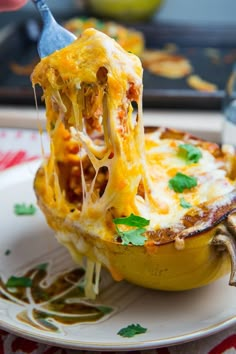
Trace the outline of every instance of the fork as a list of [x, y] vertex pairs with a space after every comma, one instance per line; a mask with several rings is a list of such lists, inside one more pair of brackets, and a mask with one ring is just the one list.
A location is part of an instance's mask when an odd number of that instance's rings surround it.
[[49, 8], [44, 0], [32, 0], [39, 12], [43, 21], [43, 27], [37, 47], [39, 55], [42, 58], [51, 54], [57, 50], [63, 48], [73, 42], [76, 38], [76, 36], [58, 24], [52, 14]]

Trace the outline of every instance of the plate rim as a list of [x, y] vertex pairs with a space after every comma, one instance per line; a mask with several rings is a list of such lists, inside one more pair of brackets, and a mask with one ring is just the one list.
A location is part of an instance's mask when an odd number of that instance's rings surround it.
[[54, 346], [60, 346], [65, 348], [77, 350], [112, 351], [112, 350], [121, 351], [146, 350], [155, 349], [177, 345], [179, 345], [203, 338], [213, 335], [230, 327], [236, 322], [236, 314], [230, 318], [217, 323], [211, 326], [206, 327], [189, 333], [177, 336], [169, 337], [164, 338], [166, 339], [150, 340], [141, 340], [133, 341], [129, 343], [125, 342], [120, 344], [116, 343], [102, 344], [98, 342], [86, 342], [76, 341], [74, 339], [72, 344], [71, 339], [60, 338], [56, 338], [53, 340], [52, 336], [45, 336], [38, 333], [37, 334], [25, 329], [21, 331], [17, 326], [7, 324], [7, 326], [3, 326], [6, 324], [0, 319], [0, 328], [13, 334], [27, 339]]

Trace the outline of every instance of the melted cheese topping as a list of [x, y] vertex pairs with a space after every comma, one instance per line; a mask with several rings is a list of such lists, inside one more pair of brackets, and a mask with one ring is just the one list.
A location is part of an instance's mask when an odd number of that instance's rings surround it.
[[[149, 215], [145, 212], [146, 216], [151, 220], [150, 227], [154, 230], [161, 228], [173, 227], [179, 224], [180, 220], [188, 210], [182, 207], [180, 203], [181, 197], [193, 207], [216, 199], [230, 192], [234, 189], [233, 183], [226, 176], [226, 172], [224, 169], [224, 162], [220, 159], [215, 158], [210, 151], [197, 147], [201, 152], [202, 156], [197, 163], [186, 163], [186, 160], [181, 157], [179, 153], [179, 146], [185, 141], [169, 139], [159, 139], [159, 132], [145, 135], [145, 148], [148, 172], [150, 176], [152, 184], [152, 196], [162, 204], [166, 204], [166, 211], [162, 213], [156, 209], [152, 209]], [[195, 177], [197, 180], [197, 187], [186, 189], [181, 193], [177, 193], [169, 188], [169, 180], [175, 176], [179, 172], [186, 175]]]

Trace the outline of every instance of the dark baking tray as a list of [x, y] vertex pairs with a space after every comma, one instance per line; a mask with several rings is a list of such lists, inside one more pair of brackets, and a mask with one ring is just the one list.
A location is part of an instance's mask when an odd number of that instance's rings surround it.
[[[188, 86], [185, 79], [166, 79], [162, 77], [154, 75], [148, 72], [144, 72], [144, 104], [149, 107], [174, 108], [186, 108], [218, 110], [222, 109], [222, 104], [226, 83], [230, 75], [234, 61], [236, 60], [236, 27], [232, 26], [200, 25], [181, 25], [157, 23], [153, 25], [141, 25], [136, 27], [145, 33], [146, 45], [149, 48], [163, 48], [168, 43], [174, 43], [178, 49], [177, 53], [182, 54], [188, 58], [194, 69], [193, 73], [201, 77], [205, 80], [217, 84], [218, 90], [212, 93], [196, 91]], [[208, 55], [210, 49], [216, 51], [219, 55], [217, 62], [213, 61], [213, 58]]]
[[[186, 79], [168, 79], [154, 75], [144, 69], [144, 92], [143, 99], [144, 107], [155, 108], [173, 108], [202, 109], [217, 110], [221, 109], [225, 85], [231, 71], [233, 62], [236, 57], [236, 27], [205, 26], [199, 26], [159, 23], [147, 23], [143, 24], [131, 25], [144, 33], [147, 48], [162, 48], [168, 43], [173, 43], [177, 45], [178, 53], [182, 54], [190, 60], [196, 74], [208, 81], [215, 83], [219, 88], [216, 92], [210, 93], [197, 91], [190, 88], [186, 83]], [[39, 30], [39, 25], [36, 20], [32, 20], [3, 29], [5, 33], [0, 43], [0, 103], [5, 104], [34, 105], [35, 103], [30, 77], [26, 75], [18, 75], [14, 74], [10, 67], [14, 62], [20, 65], [25, 65], [38, 58], [36, 46]], [[217, 50], [220, 55], [220, 60], [217, 64], [212, 62], [212, 59], [205, 53], [208, 48], [213, 48]], [[41, 96], [40, 88], [37, 92], [38, 99], [38, 103], [41, 104], [40, 96]]]

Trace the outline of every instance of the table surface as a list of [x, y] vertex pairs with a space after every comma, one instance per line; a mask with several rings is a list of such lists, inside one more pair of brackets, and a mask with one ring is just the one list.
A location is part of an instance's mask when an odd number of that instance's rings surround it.
[[[44, 110], [41, 110], [37, 113], [33, 110], [26, 108], [18, 108], [0, 107], [0, 171], [10, 168], [17, 164], [35, 159], [40, 156], [40, 142], [38, 130], [39, 125], [45, 127]], [[222, 117], [220, 113], [214, 112], [206, 112], [144, 111], [144, 120], [146, 125], [151, 125], [168, 126], [179, 129], [184, 129], [201, 137], [216, 141], [220, 141], [222, 122]], [[153, 350], [146, 350], [145, 354], [175, 354], [179, 353], [184, 354], [231, 354], [236, 353], [236, 325], [213, 335], [187, 343], [166, 348], [161, 348]], [[43, 353], [48, 354], [72, 354], [79, 353], [81, 351], [49, 346], [44, 344], [31, 341], [11, 334], [2, 329], [0, 332], [0, 354], [22, 353], [37, 354]], [[86, 354], [84, 350], [81, 353]]]

